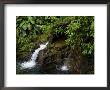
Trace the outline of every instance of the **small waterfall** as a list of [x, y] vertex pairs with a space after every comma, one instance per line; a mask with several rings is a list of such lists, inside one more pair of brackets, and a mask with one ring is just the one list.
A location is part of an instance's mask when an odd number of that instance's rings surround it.
[[46, 48], [48, 44], [48, 41], [46, 44], [42, 44], [41, 43], [40, 48], [36, 49], [34, 53], [32, 55], [30, 60], [26, 62], [23, 62], [21, 65], [21, 69], [26, 69], [26, 68], [30, 69], [34, 67], [36, 65], [36, 61], [35, 60], [37, 59], [39, 52], [40, 51]]
[[68, 71], [69, 70], [69, 66], [68, 66], [65, 64], [61, 65], [56, 65], [56, 69], [62, 71]]
[[69, 70], [67, 66], [65, 65], [64, 65], [60, 68], [62, 71], [66, 71]]

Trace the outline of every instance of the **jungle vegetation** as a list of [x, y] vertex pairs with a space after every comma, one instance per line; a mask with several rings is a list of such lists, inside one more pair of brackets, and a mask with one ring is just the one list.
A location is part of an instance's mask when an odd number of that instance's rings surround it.
[[33, 52], [31, 51], [36, 48], [36, 44], [47, 41], [51, 40], [51, 38], [55, 41], [56, 39], [60, 37], [64, 37], [64, 40], [67, 46], [72, 48], [79, 47], [80, 51], [81, 51], [81, 55], [88, 58], [90, 57], [94, 57], [94, 16], [17, 16], [16, 19], [16, 49], [17, 55], [16, 53], [17, 59], [21, 58], [26, 55], [28, 55], [29, 52]]

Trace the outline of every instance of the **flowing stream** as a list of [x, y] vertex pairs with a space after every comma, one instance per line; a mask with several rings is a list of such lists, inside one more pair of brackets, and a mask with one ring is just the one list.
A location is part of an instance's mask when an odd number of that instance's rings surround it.
[[[21, 73], [22, 74], [46, 74], [48, 73], [42, 70], [42, 65], [38, 64], [37, 61], [38, 56], [40, 51], [45, 49], [47, 46], [49, 42], [44, 43], [46, 44], [40, 44], [40, 47], [35, 50], [32, 54], [30, 59], [27, 61], [21, 62], [17, 62], [17, 72]], [[57, 73], [55, 74], [60, 73], [68, 73], [69, 67], [68, 69], [67, 65], [63, 65], [65, 64], [61, 65], [56, 65], [56, 69], [55, 67], [52, 71], [50, 69], [50, 73]]]
[[28, 69], [26, 68], [31, 69], [36, 66], [36, 60], [38, 56], [39, 52], [40, 51], [46, 48], [48, 44], [48, 41], [46, 44], [42, 44], [41, 43], [40, 48], [36, 49], [34, 53], [33, 51], [33, 53], [30, 60], [26, 62], [21, 63], [21, 69]]

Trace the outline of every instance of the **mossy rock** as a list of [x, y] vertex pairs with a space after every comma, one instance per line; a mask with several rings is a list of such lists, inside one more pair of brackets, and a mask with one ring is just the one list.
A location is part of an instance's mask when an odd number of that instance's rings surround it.
[[42, 34], [38, 36], [37, 42], [42, 42], [40, 43], [44, 42], [47, 42], [48, 36], [47, 34]]

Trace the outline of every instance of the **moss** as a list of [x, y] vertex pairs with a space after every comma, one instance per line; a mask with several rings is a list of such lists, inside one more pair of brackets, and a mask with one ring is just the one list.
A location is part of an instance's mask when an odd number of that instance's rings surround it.
[[43, 42], [47, 41], [48, 35], [46, 34], [40, 34], [42, 35], [38, 35], [37, 43], [38, 42]]
[[[21, 48], [20, 46], [18, 51], [17, 49], [17, 55], [16, 53], [17, 57], [17, 61], [18, 60], [22, 58], [30, 53], [31, 53], [32, 50], [36, 48], [37, 44], [36, 46], [36, 43], [39, 44], [39, 42], [43, 42], [47, 41], [47, 39], [48, 35], [44, 34], [39, 35], [36, 37], [39, 37], [35, 40], [33, 41], [35, 42], [31, 42], [27, 41], [29, 42], [24, 42]], [[28, 40], [28, 39], [27, 38], [27, 40]]]
[[30, 43], [28, 44], [24, 44], [19, 50], [19, 52], [18, 50], [16, 56], [17, 60], [20, 60], [31, 53], [32, 49], [36, 46], [35, 45], [34, 43]]

